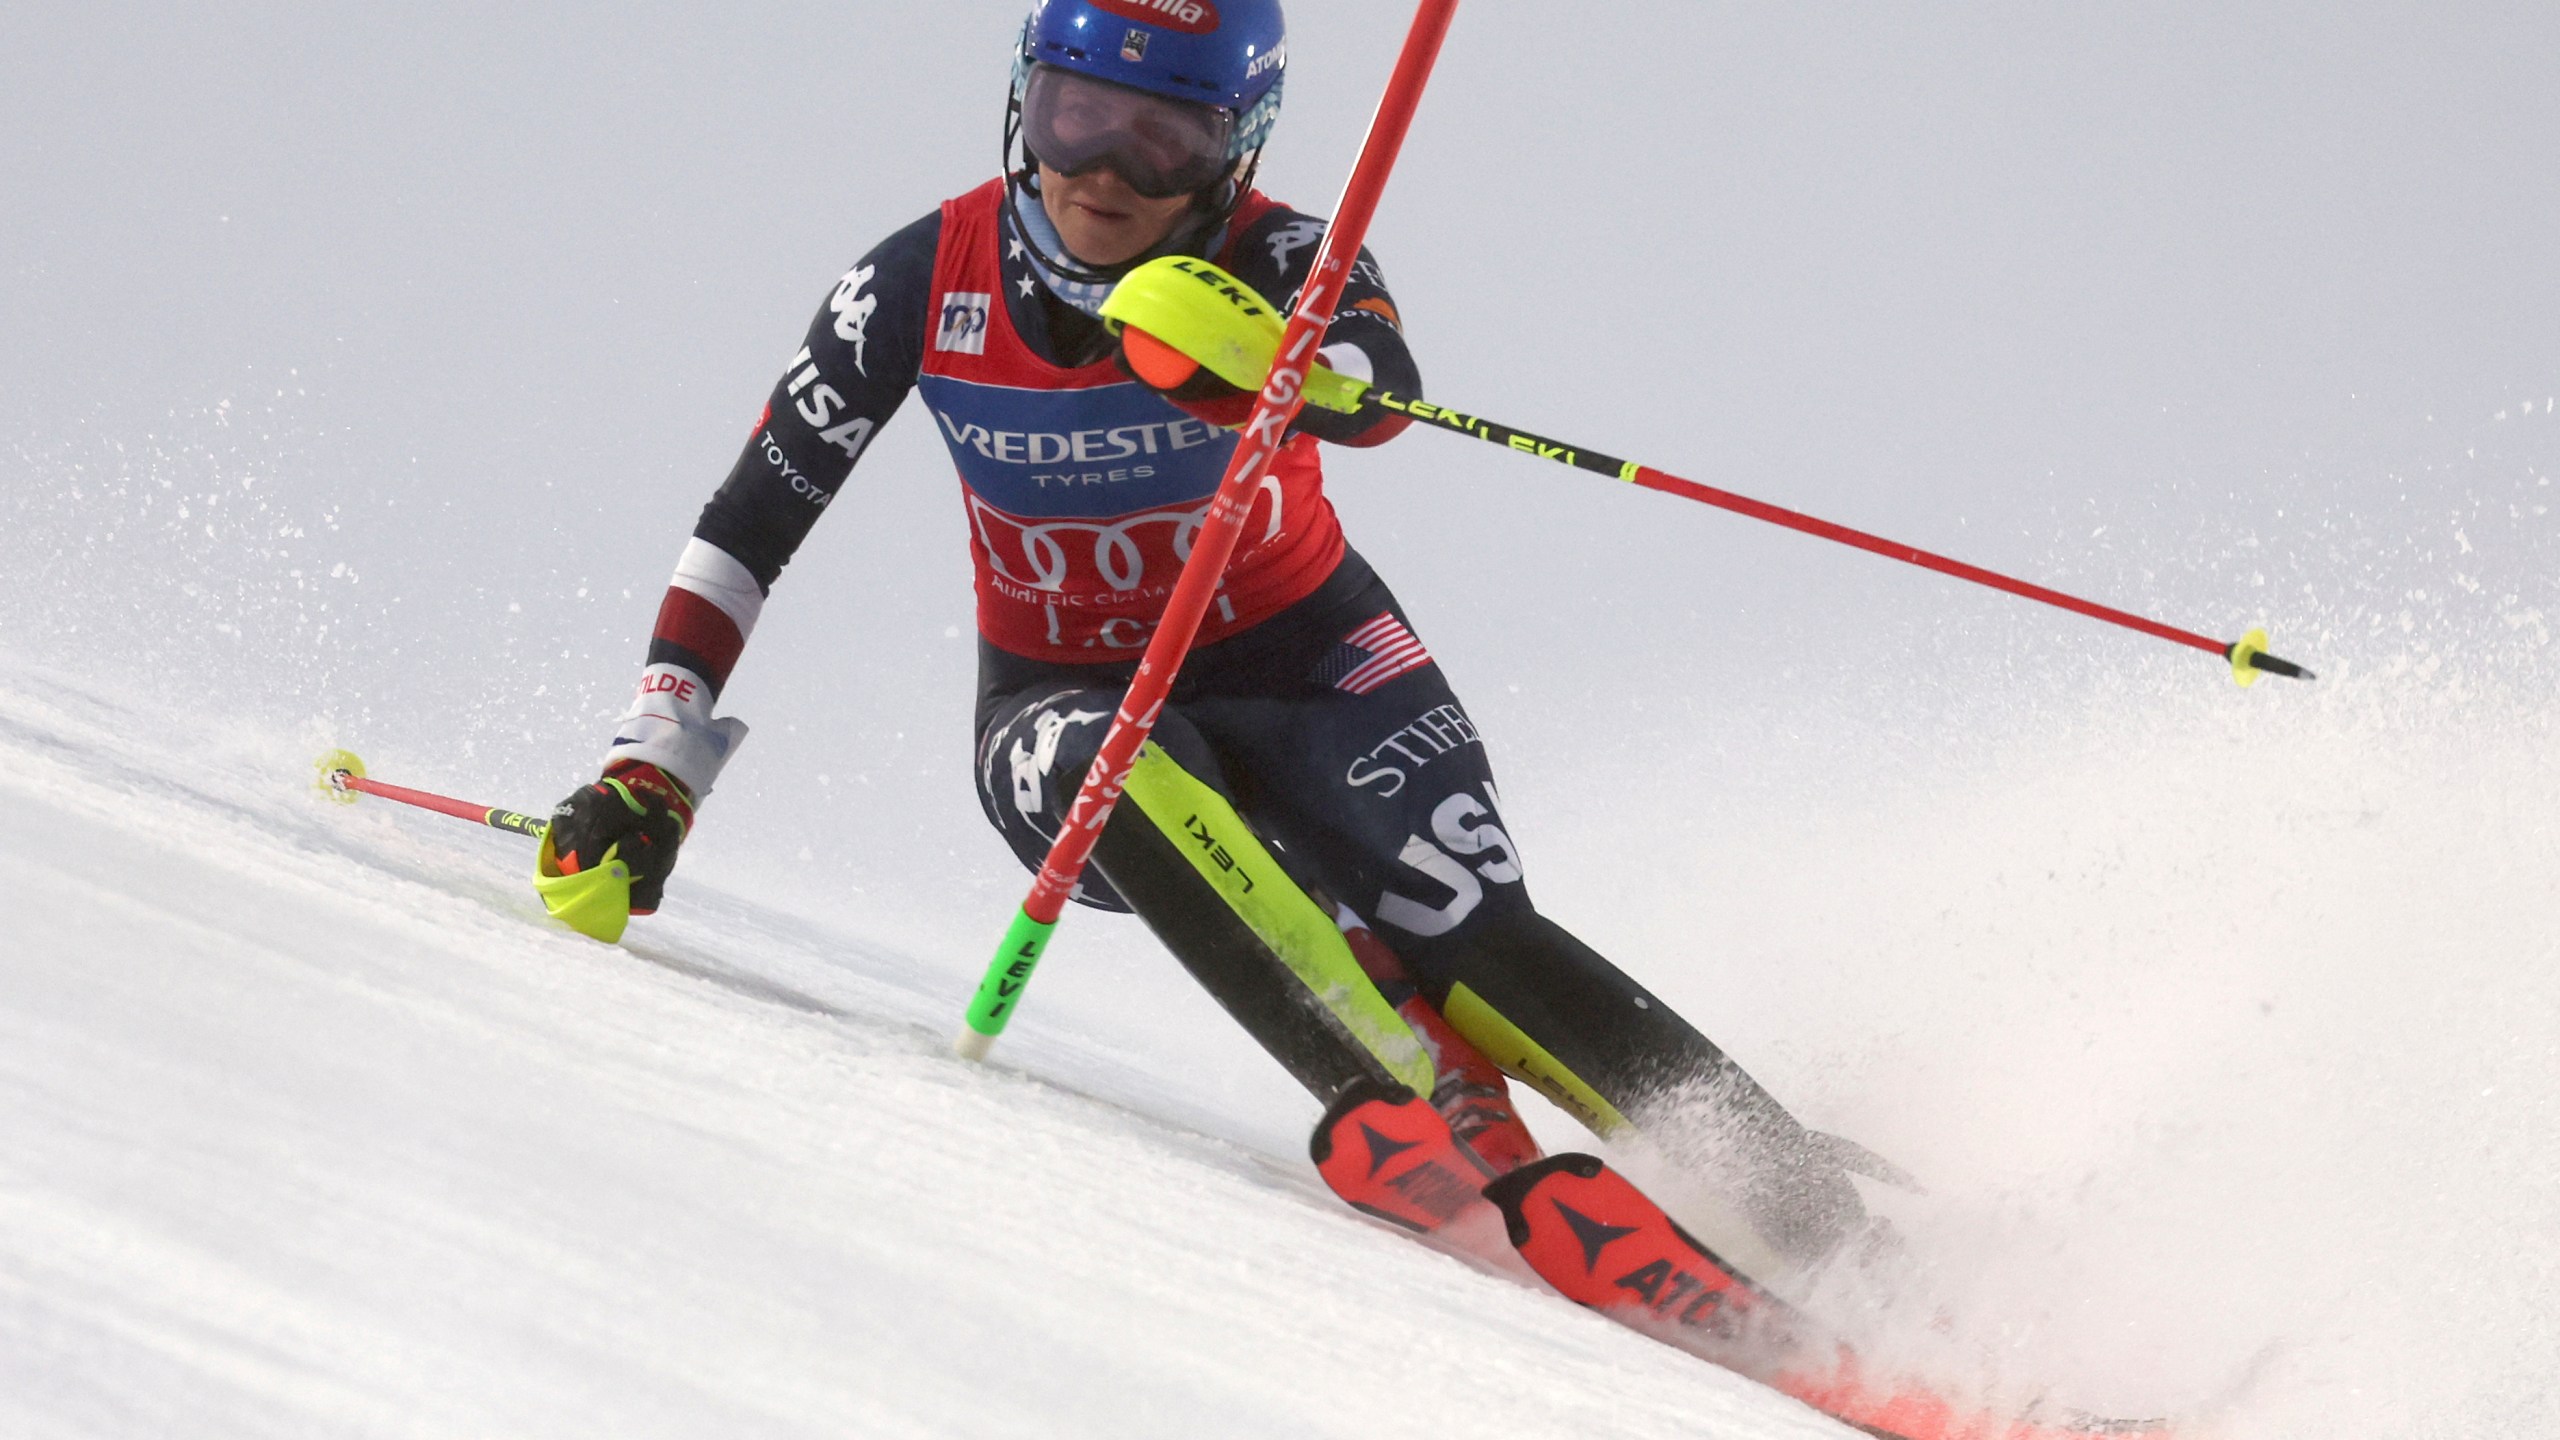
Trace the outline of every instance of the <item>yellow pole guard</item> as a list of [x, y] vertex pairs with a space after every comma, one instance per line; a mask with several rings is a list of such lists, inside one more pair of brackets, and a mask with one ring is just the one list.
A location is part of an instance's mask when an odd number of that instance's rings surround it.
[[[1133, 326], [1195, 360], [1230, 385], [1249, 393], [1260, 391], [1271, 372], [1285, 328], [1284, 317], [1248, 285], [1205, 259], [1168, 255], [1141, 266], [1120, 280], [1102, 306], [1101, 317], [1115, 334], [1124, 326]], [[1368, 386], [1317, 364], [1310, 369], [1305, 390], [1307, 404], [1342, 413], [1356, 412]]]
[[561, 874], [551, 840], [546, 833], [540, 844], [533, 886], [550, 914], [576, 931], [607, 944], [617, 943], [629, 925], [632, 878], [628, 864], [618, 857], [618, 845], [609, 847], [598, 864], [575, 874]]

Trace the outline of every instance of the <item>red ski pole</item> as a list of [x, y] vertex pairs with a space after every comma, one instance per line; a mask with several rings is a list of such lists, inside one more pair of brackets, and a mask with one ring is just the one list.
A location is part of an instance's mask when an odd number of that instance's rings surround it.
[[982, 1060], [1009, 1021], [1161, 709], [1236, 544], [1253, 496], [1304, 400], [1305, 382], [1453, 16], [1457, 0], [1422, 0], [1274, 362], [1177, 583], [1104, 741], [1020, 909], [988, 967], [954, 1047], [963, 1057]]
[[341, 749], [320, 757], [318, 788], [340, 803], [351, 803], [360, 795], [372, 796], [482, 824], [488, 827], [540, 839], [548, 829], [546, 819], [368, 779], [360, 758]]
[[553, 873], [547, 819], [369, 779], [362, 761], [349, 751], [335, 749], [317, 760], [317, 789], [339, 803], [352, 804], [361, 796], [372, 796], [545, 841], [533, 885], [550, 915], [581, 933], [609, 944], [619, 941], [630, 918], [631, 870], [610, 846], [600, 863], [575, 873]]
[[2240, 685], [2251, 685], [2259, 672], [2308, 681], [2317, 676], [2299, 664], [2268, 653], [2269, 638], [2263, 629], [2253, 629], [2236, 641], [2224, 641], [1853, 528], [1526, 431], [1504, 423], [1421, 400], [1370, 389], [1362, 384], [1319, 378], [1318, 384], [1337, 392], [1327, 405], [1370, 405], [1512, 450], [1708, 505], [2065, 610], [2226, 659]]

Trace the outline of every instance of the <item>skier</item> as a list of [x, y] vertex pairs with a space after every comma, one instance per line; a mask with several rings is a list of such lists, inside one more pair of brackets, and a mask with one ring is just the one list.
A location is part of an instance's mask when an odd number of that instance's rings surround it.
[[[1026, 865], [1037, 867], [1102, 738], [1235, 446], [1252, 399], [1202, 370], [1163, 390], [1146, 384], [1100, 310], [1122, 276], [1160, 256], [1206, 257], [1285, 311], [1306, 279], [1326, 226], [1253, 188], [1258, 159], [1279, 114], [1288, 51], [1277, 0], [1038, 0], [1014, 54], [1001, 174], [883, 240], [838, 280], [685, 548], [656, 622], [637, 699], [616, 730], [600, 778], [560, 803], [543, 850], [543, 875], [578, 874], [617, 854], [632, 870], [632, 914], [653, 911], [685, 836], [746, 728], [713, 710], [778, 575], [908, 392], [919, 392], [959, 471], [975, 569], [979, 642], [976, 775], [984, 812]], [[1507, 1070], [1604, 1134], [1707, 1100], [1723, 1123], [1717, 1180], [1769, 1248], [1799, 1261], [1826, 1254], [1862, 1219], [1840, 1142], [1804, 1128], [1687, 1021], [1532, 905], [1480, 733], [1394, 595], [1346, 540], [1324, 493], [1320, 446], [1373, 447], [1403, 428], [1402, 417], [1307, 408], [1276, 460], [1148, 750], [1149, 784], [1134, 783], [1106, 828], [1076, 898], [1100, 909], [1133, 910], [1263, 1046], [1324, 1102], [1383, 1068], [1381, 1037], [1350, 1021], [1341, 995], [1317, 995], [1188, 855], [1216, 822], [1247, 825], [1282, 865], [1249, 904], [1318, 905], [1343, 925], [1383, 1006], [1435, 1062], [1430, 1102], [1496, 1172], [1537, 1156], [1503, 1085]], [[1406, 396], [1422, 393], [1394, 299], [1364, 251], [1329, 326], [1324, 364]]]

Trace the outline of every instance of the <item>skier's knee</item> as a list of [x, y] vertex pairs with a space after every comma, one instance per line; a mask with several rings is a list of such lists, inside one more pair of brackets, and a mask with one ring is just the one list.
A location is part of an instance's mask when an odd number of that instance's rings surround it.
[[[1027, 868], [1039, 867], [1103, 743], [1121, 695], [1115, 690], [1075, 687], [1035, 697], [992, 724], [982, 736], [977, 755], [977, 777], [983, 811]], [[1159, 718], [1151, 737], [1187, 770], [1214, 785], [1218, 783], [1214, 754], [1195, 727], [1170, 709]], [[1098, 908], [1126, 912], [1129, 907], [1099, 875], [1087, 874], [1074, 898]]]
[[[989, 729], [978, 754], [982, 796], [992, 803], [1000, 800], [1047, 831], [1073, 801], [1108, 732], [1119, 696], [1115, 691], [1076, 688], [1034, 699]], [[1168, 709], [1151, 729], [1151, 738], [1188, 771], [1214, 785], [1218, 783], [1217, 766], [1206, 741], [1185, 717]]]

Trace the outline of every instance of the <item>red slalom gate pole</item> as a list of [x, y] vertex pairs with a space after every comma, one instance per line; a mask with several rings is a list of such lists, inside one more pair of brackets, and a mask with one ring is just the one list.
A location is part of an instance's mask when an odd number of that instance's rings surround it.
[[1164, 703], [1237, 542], [1252, 499], [1304, 400], [1305, 382], [1454, 15], [1457, 0], [1422, 0], [1274, 362], [1165, 610], [1099, 751], [1022, 905], [986, 971], [954, 1047], [963, 1057], [982, 1060], [1009, 1021]]

